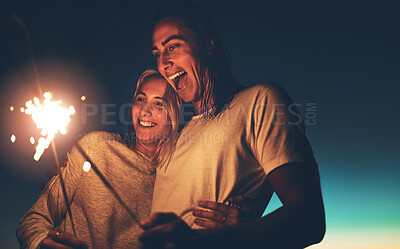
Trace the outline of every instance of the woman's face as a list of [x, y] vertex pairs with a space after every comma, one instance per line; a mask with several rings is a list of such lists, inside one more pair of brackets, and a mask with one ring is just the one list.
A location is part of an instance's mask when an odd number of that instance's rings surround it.
[[138, 91], [135, 97], [132, 109], [132, 114], [133, 124], [136, 135], [136, 147], [145, 146], [157, 146], [161, 139], [169, 136], [172, 129], [172, 125], [167, 113], [163, 96], [168, 83], [161, 77], [154, 76], [146, 80]]

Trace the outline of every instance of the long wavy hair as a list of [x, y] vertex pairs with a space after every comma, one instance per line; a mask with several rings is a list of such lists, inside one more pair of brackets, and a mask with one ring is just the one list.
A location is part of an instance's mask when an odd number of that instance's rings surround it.
[[[176, 144], [178, 138], [179, 120], [179, 113], [180, 109], [181, 101], [178, 95], [172, 87], [166, 82], [167, 86], [163, 96], [165, 106], [167, 113], [169, 119], [171, 123], [171, 133], [168, 137], [161, 139], [157, 147], [155, 155], [153, 159], [153, 164], [158, 167], [161, 167], [168, 164], [170, 160]], [[135, 101], [138, 93], [141, 88], [145, 82], [151, 78], [156, 77], [160, 78], [165, 80], [161, 74], [157, 70], [149, 69], [144, 71], [140, 77], [139, 77], [129, 113], [130, 120], [132, 120], [132, 108]], [[130, 147], [135, 147], [136, 137], [136, 133], [132, 124], [127, 128], [131, 136], [129, 143]]]
[[[225, 109], [226, 109], [236, 93], [244, 87], [237, 85], [231, 70], [230, 65], [225, 47], [217, 31], [212, 18], [206, 11], [197, 4], [184, 2], [166, 4], [157, 11], [153, 19], [152, 26], [154, 31], [156, 24], [165, 19], [174, 19], [179, 21], [186, 27], [193, 31], [195, 39], [199, 48], [197, 58], [197, 69], [199, 73], [201, 82], [203, 98], [201, 104], [201, 108], [213, 116], [220, 114]], [[216, 108], [212, 113], [207, 111], [212, 108]], [[211, 107], [206, 104], [215, 103]]]

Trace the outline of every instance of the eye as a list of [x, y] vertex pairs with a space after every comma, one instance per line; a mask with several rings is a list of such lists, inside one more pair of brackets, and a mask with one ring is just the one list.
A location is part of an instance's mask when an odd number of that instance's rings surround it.
[[138, 102], [144, 102], [144, 98], [140, 97], [137, 97], [136, 100]]
[[159, 108], [163, 108], [165, 106], [163, 102], [156, 102], [154, 105]]
[[179, 47], [179, 44], [174, 44], [168, 47], [169, 52], [170, 51], [174, 50], [175, 48]]

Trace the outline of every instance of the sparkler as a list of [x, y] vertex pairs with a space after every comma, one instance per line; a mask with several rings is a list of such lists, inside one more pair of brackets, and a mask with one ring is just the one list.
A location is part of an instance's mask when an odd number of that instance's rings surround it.
[[[60, 173], [59, 174], [61, 185], [69, 216], [71, 221], [71, 225], [73, 232], [76, 238], [76, 234], [69, 203], [63, 177], [60, 170], [60, 165], [54, 141], [55, 135], [59, 132], [64, 135], [67, 133], [66, 127], [71, 121], [70, 116], [75, 114], [75, 109], [71, 104], [68, 108], [61, 106], [62, 100], [53, 101], [51, 92], [46, 92], [43, 94], [44, 100], [42, 104], [39, 99], [40, 98], [35, 97], [25, 103], [26, 108], [22, 108], [25, 114], [30, 115], [35, 123], [37, 128], [41, 130], [41, 136], [38, 141], [34, 158], [37, 162], [44, 152], [49, 146], [51, 143], [56, 163], [56, 165]], [[31, 136], [30, 140], [33, 145], [35, 141]]]
[[[45, 98], [43, 104], [40, 103], [39, 98], [36, 97], [32, 100], [26, 102], [27, 109], [21, 107], [20, 109], [21, 113], [31, 115], [38, 129], [42, 129], [41, 134], [43, 136], [38, 139], [38, 143], [34, 157], [35, 160], [38, 161], [46, 148], [48, 148], [49, 144], [51, 143], [54, 156], [59, 173], [60, 180], [63, 193], [67, 208], [67, 212], [70, 218], [72, 230], [75, 237], [77, 237], [71, 212], [64, 181], [60, 169], [60, 165], [56, 150], [54, 139], [57, 133], [66, 134], [67, 132], [66, 127], [71, 121], [70, 116], [76, 113], [73, 106], [66, 108], [60, 107], [61, 101], [52, 101], [52, 95], [49, 91], [43, 94]], [[14, 19], [21, 27], [23, 29], [26, 36], [28, 47], [35, 76], [39, 94], [42, 95], [42, 90], [39, 77], [32, 46], [28, 32], [25, 24], [18, 16], [14, 15]], [[11, 138], [12, 142], [15, 142], [15, 137], [15, 136]], [[15, 109], [10, 107], [10, 112]]]

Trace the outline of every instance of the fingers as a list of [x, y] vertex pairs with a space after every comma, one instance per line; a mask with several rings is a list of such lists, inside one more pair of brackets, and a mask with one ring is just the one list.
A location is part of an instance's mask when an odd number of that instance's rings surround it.
[[236, 208], [230, 207], [233, 209], [227, 214], [225, 214], [215, 211], [202, 210], [196, 209], [192, 212], [195, 217], [194, 223], [198, 225], [199, 226], [206, 228], [219, 228], [223, 227], [227, 225], [235, 225], [239, 223], [241, 215], [240, 216], [240, 211]]
[[48, 238], [60, 244], [67, 246], [67, 248], [75, 248], [86, 249], [87, 247], [87, 245], [73, 235], [66, 232], [52, 231], [51, 230], [48, 234]]
[[55, 176], [59, 174], [59, 170], [57, 169], [52, 169], [48, 171], [47, 171], [46, 175], [49, 179], [53, 177], [54, 176]]
[[185, 239], [191, 238], [194, 234], [194, 232], [183, 220], [173, 213], [157, 213], [152, 215], [146, 222], [142, 223], [143, 227], [139, 234], [139, 239], [145, 246], [145, 248], [178, 248], [177, 244], [182, 244]]
[[228, 213], [231, 211], [232, 207], [229, 206], [222, 203], [215, 202], [211, 201], [199, 201], [198, 204], [199, 206], [204, 208], [214, 210], [223, 213]]
[[65, 167], [67, 165], [68, 159], [68, 155], [65, 155], [63, 159], [59, 162], [60, 166], [59, 164], [60, 167]]
[[244, 200], [245, 202], [244, 198], [245, 199], [243, 195], [238, 195], [240, 196], [230, 197], [228, 200], [229, 203], [235, 204], [239, 206], [244, 205]]
[[140, 224], [143, 229], [149, 229], [149, 228], [158, 226], [172, 221], [178, 219], [178, 217], [176, 214], [172, 213], [152, 213], [149, 218], [141, 222], [141, 224]]
[[186, 237], [187, 233], [186, 229], [190, 229], [183, 221], [179, 220], [174, 220], [174, 221], [144, 230], [139, 234], [139, 241], [145, 245], [150, 248], [163, 248], [167, 245], [172, 248], [174, 247], [173, 245], [178, 241], [183, 239]]
[[201, 227], [210, 229], [217, 228], [221, 228], [225, 226], [225, 224], [223, 223], [207, 220], [205, 219], [195, 218], [194, 221], [195, 224]]
[[47, 237], [41, 241], [39, 245], [39, 248], [44, 249], [71, 249], [71, 247], [61, 244], [55, 241], [48, 237]]
[[193, 216], [200, 218], [207, 219], [208, 219], [215, 222], [221, 223], [225, 223], [226, 219], [226, 215], [222, 213], [213, 211], [203, 210], [196, 209], [192, 211]]
[[[228, 217], [238, 217], [239, 215], [239, 209], [236, 207], [229, 206], [225, 204], [216, 202], [208, 201], [199, 201], [199, 206], [205, 208], [221, 213], [225, 216]], [[214, 219], [212, 218], [217, 216], [212, 216], [209, 218], [215, 221], [219, 221], [219, 219]], [[195, 209], [196, 211], [199, 209]]]

